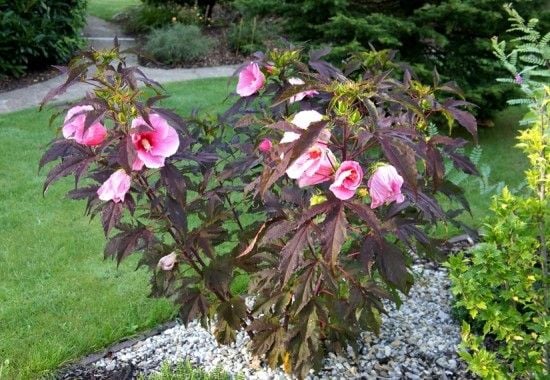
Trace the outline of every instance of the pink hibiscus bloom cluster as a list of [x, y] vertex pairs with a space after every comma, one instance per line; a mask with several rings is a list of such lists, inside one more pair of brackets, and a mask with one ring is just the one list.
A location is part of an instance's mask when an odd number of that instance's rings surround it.
[[[131, 123], [130, 137], [136, 152], [137, 156], [132, 165], [132, 170], [141, 170], [144, 166], [148, 168], [160, 168], [164, 166], [166, 158], [175, 154], [179, 147], [179, 138], [175, 129], [169, 125], [167, 121], [158, 114], [151, 114], [148, 119], [152, 125], [148, 125], [142, 117], [135, 118]], [[95, 122], [85, 130], [86, 113], [93, 110], [93, 106], [85, 105], [71, 108], [67, 114], [62, 131], [65, 138], [74, 140], [78, 143], [89, 146], [96, 146], [101, 144], [107, 135], [105, 127], [99, 122]], [[101, 186], [97, 192], [99, 199], [105, 201], [122, 202], [131, 185], [131, 176], [123, 169], [118, 169]]]
[[[347, 200], [353, 197], [357, 189], [361, 186], [364, 174], [363, 170], [358, 162], [350, 160], [338, 164], [336, 157], [327, 146], [331, 133], [327, 130], [322, 132], [320, 139], [290, 165], [285, 172], [289, 178], [296, 179], [299, 187], [310, 186], [332, 180], [329, 190], [339, 199]], [[368, 186], [372, 201], [371, 208], [376, 208], [381, 205], [393, 202], [401, 203], [405, 200], [401, 190], [403, 179], [392, 165], [382, 165], [375, 170], [368, 182]], [[324, 116], [313, 110], [298, 112], [292, 120], [293, 124], [302, 129], [307, 129], [311, 123], [321, 121]], [[283, 144], [292, 142], [300, 138], [300, 134], [293, 132], [285, 132], [280, 142]]]
[[363, 170], [357, 161], [343, 161], [335, 171], [335, 169], [338, 164], [336, 158], [326, 144], [322, 143], [316, 143], [290, 165], [286, 172], [291, 179], [297, 179], [298, 187], [304, 187], [313, 185], [332, 180], [333, 182], [328, 189], [339, 199], [344, 200], [352, 198], [362, 182], [363, 176]]
[[[131, 124], [130, 137], [136, 152], [137, 156], [132, 165], [132, 170], [139, 171], [144, 167], [151, 168], [162, 168], [165, 164], [165, 159], [175, 154], [179, 147], [179, 138], [175, 129], [169, 125], [167, 121], [158, 114], [149, 114], [150, 125], [141, 117], [134, 119]], [[129, 190], [130, 176], [121, 169], [112, 175], [98, 190], [99, 197], [103, 200], [112, 200], [115, 202], [123, 201], [126, 193]], [[117, 186], [118, 181], [121, 181], [128, 186]], [[124, 174], [117, 174], [121, 170]]]

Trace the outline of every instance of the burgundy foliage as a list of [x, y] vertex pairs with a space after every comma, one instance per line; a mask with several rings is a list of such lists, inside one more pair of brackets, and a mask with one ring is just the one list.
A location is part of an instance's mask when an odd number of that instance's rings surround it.
[[[267, 79], [260, 90], [250, 96], [238, 98], [219, 118], [182, 117], [157, 105], [164, 97], [163, 89], [135, 67], [127, 67], [116, 48], [109, 52], [89, 52], [69, 64], [67, 82], [46, 96], [45, 103], [80, 80], [95, 86], [85, 99], [73, 105], [92, 105], [94, 110], [86, 113], [85, 129], [99, 121], [107, 128], [107, 136], [100, 146], [84, 146], [64, 137], [52, 141], [39, 166], [56, 162], [45, 179], [44, 191], [62, 177], [75, 176], [75, 188], [67, 195], [72, 199], [85, 199], [88, 215], [99, 215], [107, 238], [105, 255], [119, 262], [137, 251], [143, 255], [140, 264], [151, 268], [152, 297], [168, 297], [179, 305], [181, 318], [185, 323], [198, 318], [204, 323], [214, 323], [218, 341], [228, 343], [234, 339], [236, 330], [245, 329], [251, 338], [251, 350], [273, 366], [281, 365], [300, 376], [319, 365], [328, 351], [354, 346], [361, 330], [378, 330], [384, 301], [399, 302], [400, 294], [407, 294], [414, 280], [410, 272], [411, 250], [420, 255], [437, 255], [439, 241], [428, 236], [428, 227], [440, 222], [461, 224], [454, 219], [460, 211], [444, 209], [438, 201], [437, 192], [453, 200], [458, 209], [469, 209], [462, 190], [444, 178], [444, 160], [451, 160], [457, 168], [474, 175], [476, 167], [460, 151], [467, 141], [442, 135], [428, 136], [427, 125], [446, 126], [456, 122], [476, 137], [476, 123], [465, 101], [452, 98], [461, 94], [453, 83], [439, 83], [436, 72], [431, 87], [418, 83], [407, 69], [385, 72], [350, 58], [343, 71], [321, 60], [326, 51], [313, 51], [308, 56], [298, 51], [274, 51], [252, 57]], [[329, 189], [335, 178], [299, 188], [297, 182], [286, 175], [287, 169], [317, 144], [333, 153], [334, 172], [342, 161], [357, 161], [365, 174], [346, 172], [350, 181], [345, 190], [355, 192], [351, 199], [340, 199]], [[177, 133], [180, 142], [176, 153], [166, 158], [162, 168], [131, 170], [138, 154], [130, 136], [132, 121], [140, 116], [151, 128], [150, 114], [160, 115]], [[393, 166], [402, 179], [400, 203], [392, 201], [372, 209], [367, 183], [372, 174], [381, 164]], [[131, 176], [131, 186], [120, 202], [100, 201], [97, 189], [120, 168]], [[304, 130], [291, 123], [292, 116], [302, 110], [315, 110], [325, 116]], [[278, 143], [285, 132], [296, 132], [300, 137], [289, 143]], [[148, 98], [138, 86], [140, 81], [157, 94]], [[296, 94], [306, 91], [311, 94], [296, 102]], [[290, 84], [288, 78], [300, 78], [304, 84]], [[245, 297], [254, 297], [253, 307], [247, 307]], [[248, 284], [244, 293], [237, 285], [244, 280]]]

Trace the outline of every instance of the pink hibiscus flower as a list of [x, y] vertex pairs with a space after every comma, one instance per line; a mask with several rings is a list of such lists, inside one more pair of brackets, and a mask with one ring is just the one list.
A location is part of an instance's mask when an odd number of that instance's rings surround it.
[[401, 192], [401, 188], [403, 183], [403, 179], [392, 165], [385, 165], [377, 168], [368, 181], [369, 192], [372, 200], [371, 204], [371, 208], [376, 208], [383, 204], [392, 202], [401, 203], [404, 201], [404, 197]]
[[112, 174], [101, 186], [97, 191], [100, 200], [107, 201], [111, 200], [116, 203], [123, 202], [126, 194], [130, 188], [131, 184], [131, 178], [123, 169], [119, 169]]
[[290, 178], [298, 180], [299, 187], [309, 186], [324, 182], [329, 180], [334, 172], [333, 166], [336, 164], [336, 158], [327, 146], [323, 144], [316, 144], [309, 148], [307, 152], [302, 155], [289, 166], [286, 173]]
[[[301, 111], [296, 114], [290, 122], [295, 125], [299, 128], [304, 130], [308, 128], [310, 124], [321, 121], [323, 119], [323, 115], [318, 112], [314, 110], [304, 110], [306, 111]], [[292, 142], [299, 139], [300, 134], [293, 132], [285, 132], [280, 142], [281, 144], [288, 143]]]
[[[289, 98], [289, 103], [292, 103], [303, 100], [306, 97], [310, 97], [314, 96], [318, 94], [318, 91], [314, 90], [308, 90], [297, 93], [293, 96]], [[293, 77], [288, 79], [288, 82], [292, 85], [304, 85], [305, 83], [304, 81], [299, 78]]]
[[334, 176], [334, 181], [329, 188], [338, 199], [345, 200], [349, 199], [353, 197], [357, 189], [361, 184], [363, 177], [363, 171], [359, 163], [355, 161], [343, 161]]
[[86, 116], [86, 111], [91, 111], [95, 109], [89, 105], [84, 105], [82, 106], [76, 106], [69, 109], [64, 121], [64, 125], [62, 129], [63, 136], [67, 139], [73, 139], [78, 143], [83, 145], [92, 146], [100, 145], [104, 140], [107, 134], [105, 127], [101, 123], [97, 122], [92, 124], [84, 131]]
[[236, 91], [239, 96], [243, 97], [249, 96], [260, 90], [264, 86], [265, 82], [265, 76], [261, 71], [257, 63], [252, 62], [242, 70], [239, 74], [239, 78]]
[[170, 126], [166, 120], [157, 114], [150, 114], [149, 119], [153, 128], [148, 125], [142, 117], [138, 117], [132, 121], [132, 129], [130, 135], [135, 149], [137, 153], [137, 158], [133, 163], [132, 170], [141, 170], [144, 165], [148, 168], [159, 168], [164, 166], [165, 158], [169, 157], [177, 152], [179, 145], [179, 138], [175, 129]]

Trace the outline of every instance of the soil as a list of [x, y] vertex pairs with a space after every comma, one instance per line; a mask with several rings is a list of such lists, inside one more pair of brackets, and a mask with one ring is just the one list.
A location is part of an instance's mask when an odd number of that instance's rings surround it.
[[209, 50], [208, 54], [196, 60], [187, 63], [175, 65], [166, 65], [158, 62], [152, 61], [142, 56], [141, 55], [138, 59], [139, 64], [146, 67], [170, 69], [171, 68], [194, 68], [239, 64], [245, 60], [245, 56], [230, 50], [226, 35], [227, 28], [215, 26], [217, 27], [202, 28], [202, 30], [205, 35], [216, 41], [215, 46]]
[[0, 77], [0, 93], [9, 91], [29, 86], [33, 84], [48, 80], [57, 76], [61, 74], [58, 69], [52, 68], [48, 68], [40, 71], [33, 71], [25, 73], [24, 75], [18, 78], [10, 77]]

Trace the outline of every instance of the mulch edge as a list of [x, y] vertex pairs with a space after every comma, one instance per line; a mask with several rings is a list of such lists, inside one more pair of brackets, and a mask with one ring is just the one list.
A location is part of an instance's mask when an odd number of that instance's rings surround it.
[[124, 349], [132, 346], [144, 340], [153, 336], [159, 335], [166, 330], [181, 324], [177, 321], [170, 321], [130, 338], [124, 339], [98, 352], [90, 354], [76, 361], [64, 366], [59, 370], [57, 372], [73, 367], [85, 367], [102, 359], [111, 357], [114, 354]]

